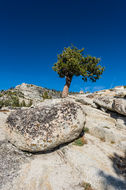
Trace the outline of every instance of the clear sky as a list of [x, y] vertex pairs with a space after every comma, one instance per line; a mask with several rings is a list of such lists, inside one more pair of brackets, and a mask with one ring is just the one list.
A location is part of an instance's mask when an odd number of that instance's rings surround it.
[[125, 60], [126, 52], [126, 0], [10, 0], [0, 0], [0, 89], [6, 89], [10, 87], [15, 86], [24, 82], [54, 89], [62, 90], [65, 80], [58, 77], [57, 73], [52, 70], [52, 66], [57, 60], [57, 54], [61, 53], [64, 47], [68, 47], [71, 43], [80, 48], [85, 47], [85, 54], [89, 54], [101, 58], [101, 64], [107, 68], [101, 78], [95, 83], [88, 82], [86, 83], [82, 81], [81, 77], [74, 77], [70, 89], [72, 91], [89, 90], [91, 91], [109, 88], [119, 85], [126, 85], [126, 58]]

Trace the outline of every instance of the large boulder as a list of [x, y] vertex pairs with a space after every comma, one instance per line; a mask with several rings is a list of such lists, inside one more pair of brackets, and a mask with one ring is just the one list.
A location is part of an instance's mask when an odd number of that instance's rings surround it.
[[9, 141], [20, 149], [23, 150], [31, 152], [44, 151], [46, 151], [56, 147], [64, 143], [69, 142], [73, 140], [79, 136], [84, 126], [85, 117], [82, 109], [81, 106], [73, 102], [74, 101], [63, 100], [59, 101], [58, 99], [57, 103], [53, 101], [48, 105], [44, 103], [39, 106], [31, 108], [25, 109], [20, 109], [10, 114], [7, 120], [6, 134]]
[[87, 105], [91, 106], [95, 108], [97, 108], [96, 104], [93, 102], [93, 98], [89, 98], [85, 96], [76, 96], [78, 97], [74, 100], [77, 102], [79, 102], [85, 105]]
[[113, 109], [117, 112], [123, 115], [126, 115], [126, 99], [115, 99], [113, 102]]
[[105, 96], [100, 96], [102, 97], [95, 98], [93, 101], [95, 104], [99, 106], [107, 109], [113, 111], [113, 102], [114, 98], [113, 97]]
[[54, 98], [59, 98], [61, 94], [62, 93], [58, 91], [45, 88], [31, 84], [22, 83], [21, 85], [16, 86], [14, 90], [18, 91], [19, 92], [23, 93], [24, 97], [27, 99], [32, 99], [35, 103], [35, 99], [37, 101], [42, 101], [43, 97], [42, 99], [42, 95], [44, 95], [46, 91], [47, 95], [48, 96]]

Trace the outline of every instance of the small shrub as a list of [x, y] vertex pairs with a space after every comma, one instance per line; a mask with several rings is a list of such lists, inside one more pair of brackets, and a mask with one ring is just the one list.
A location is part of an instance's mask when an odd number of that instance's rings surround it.
[[85, 136], [81, 137], [80, 138], [75, 140], [73, 144], [73, 145], [80, 146], [84, 146], [82, 145], [87, 144], [87, 142], [84, 137]]
[[113, 141], [111, 141], [111, 144], [115, 144], [115, 142]]
[[45, 91], [42, 96], [44, 100], [45, 99], [51, 99], [52, 97], [48, 95], [48, 93], [49, 92]]
[[105, 126], [102, 128], [111, 129], [109, 127]]
[[20, 107], [30, 107], [32, 105], [32, 101], [31, 99], [27, 105], [24, 100], [20, 103]]
[[15, 96], [15, 97], [12, 98], [12, 106], [15, 107], [20, 107], [19, 98]]
[[105, 138], [103, 137], [102, 137], [99, 139], [103, 142], [105, 142]]
[[0, 101], [0, 107], [6, 106], [5, 107], [11, 106], [14, 107], [20, 107], [19, 98], [14, 96], [13, 96], [9, 99], [8, 99]]
[[7, 91], [5, 91], [4, 94], [9, 95], [7, 96], [15, 95], [15, 93], [9, 90]]
[[30, 107], [32, 104], [33, 103], [32, 100], [30, 100], [27, 106], [28, 107]]
[[14, 91], [9, 90], [1, 92], [8, 97], [15, 96], [16, 96], [24, 98], [24, 94], [23, 93], [19, 91]]
[[83, 131], [85, 132], [83, 133], [89, 133], [89, 128], [85, 127], [84, 127]]
[[93, 190], [90, 183], [84, 182], [82, 182], [81, 185], [81, 187], [84, 187], [84, 190]]
[[12, 102], [10, 100], [6, 100], [4, 101], [3, 102], [3, 106], [7, 107], [12, 105]]
[[20, 106], [22, 107], [26, 107], [26, 104], [24, 100], [23, 100]]
[[0, 110], [2, 108], [4, 104], [2, 100], [0, 102]]

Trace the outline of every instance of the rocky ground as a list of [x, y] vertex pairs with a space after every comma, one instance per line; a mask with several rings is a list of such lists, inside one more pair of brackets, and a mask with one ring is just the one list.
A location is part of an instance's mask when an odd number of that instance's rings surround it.
[[[101, 91], [90, 94], [71, 95], [65, 99], [56, 99], [46, 100], [43, 102], [37, 101], [32, 107], [26, 108], [19, 108], [18, 110], [5, 108], [0, 111], [0, 189], [3, 190], [80, 190], [126, 190], [126, 97], [126, 89], [122, 87], [119, 87], [114, 89]], [[42, 147], [42, 149], [38, 151], [38, 147]], [[34, 137], [31, 135], [34, 131]], [[38, 134], [39, 130], [40, 137]], [[26, 152], [26, 147], [28, 148]]]

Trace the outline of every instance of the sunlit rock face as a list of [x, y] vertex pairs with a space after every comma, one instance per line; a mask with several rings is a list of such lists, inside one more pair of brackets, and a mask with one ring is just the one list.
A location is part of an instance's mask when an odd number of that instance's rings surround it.
[[77, 104], [71, 101], [62, 101], [57, 103], [56, 103], [49, 106], [44, 104], [41, 104], [41, 106], [32, 108], [24, 109], [20, 109], [10, 114], [10, 115], [7, 120], [7, 124], [6, 131], [8, 138], [9, 141], [20, 149], [23, 150], [33, 152], [44, 151], [49, 150], [55, 147], [64, 143], [69, 142], [78, 137], [80, 134], [84, 126], [85, 117], [82, 108]]
[[102, 96], [104, 97], [99, 97], [94, 99], [93, 102], [97, 105], [101, 107], [105, 108], [114, 112], [116, 112], [123, 115], [126, 115], [126, 99], [122, 98], [117, 98], [106, 96]]
[[[99, 190], [126, 190], [126, 153], [126, 119], [125, 112], [126, 88], [118, 91], [114, 89], [98, 91], [98, 92], [87, 94], [73, 94], [64, 99], [58, 98], [44, 100], [43, 102], [38, 100], [31, 107], [17, 108], [4, 108], [0, 110], [0, 190], [48, 190], [59, 190], [63, 189], [68, 190], [83, 190], [87, 187]], [[79, 136], [74, 143], [73, 139]], [[84, 125], [84, 133], [81, 132], [83, 127]], [[33, 88], [31, 84], [28, 88]], [[24, 83], [23, 88], [27, 85]], [[64, 143], [64, 146], [59, 146]], [[81, 138], [79, 135], [81, 133]]]
[[113, 102], [114, 98], [113, 97], [105, 96], [100, 96], [102, 97], [98, 97], [93, 100], [93, 102], [99, 106], [107, 109], [112, 111], [113, 109]]
[[113, 103], [113, 107], [115, 111], [121, 114], [126, 116], [126, 99], [115, 99]]

